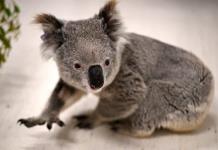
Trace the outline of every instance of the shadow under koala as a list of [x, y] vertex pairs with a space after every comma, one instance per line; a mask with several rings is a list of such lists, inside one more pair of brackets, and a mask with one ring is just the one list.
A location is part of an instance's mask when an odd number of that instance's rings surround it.
[[[154, 134], [149, 137], [145, 138], [135, 138], [117, 133], [116, 132], [116, 131], [111, 130], [109, 125], [105, 124], [101, 126], [103, 127], [96, 127], [98, 128], [97, 130], [93, 129], [91, 129], [89, 130], [93, 130], [93, 132], [98, 132], [97, 136], [102, 136], [103, 138], [107, 138], [112, 140], [116, 139], [116, 142], [118, 138], [119, 139], [123, 141], [124, 140], [127, 138], [136, 139], [145, 139], [143, 140], [154, 138], [158, 138], [166, 136], [177, 135], [181, 136], [190, 135], [196, 135], [201, 134], [205, 132], [208, 132], [213, 128], [211, 127], [216, 126], [215, 117], [213, 114], [209, 114], [202, 125], [197, 129], [190, 132], [180, 132], [182, 133], [175, 132], [165, 129], [163, 129], [161, 128], [155, 131]], [[76, 120], [70, 119], [69, 121], [68, 119], [66, 126], [62, 128], [56, 133], [55, 138], [60, 140], [64, 140], [67, 142], [76, 142], [75, 139], [72, 138], [72, 134], [73, 134], [79, 130], [85, 130], [83, 129], [78, 129], [76, 126], [77, 123]]]

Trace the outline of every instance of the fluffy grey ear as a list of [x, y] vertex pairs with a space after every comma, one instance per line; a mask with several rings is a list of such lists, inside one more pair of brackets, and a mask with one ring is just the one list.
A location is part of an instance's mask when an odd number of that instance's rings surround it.
[[110, 0], [110, 1], [106, 3], [104, 7], [101, 9], [100, 10], [99, 15], [98, 13], [98, 18], [102, 20], [104, 29], [106, 34], [108, 34], [110, 38], [114, 41], [117, 41], [122, 33], [122, 25], [118, 11], [117, 12], [116, 7], [117, 3], [116, 0]]
[[63, 25], [64, 25], [63, 21], [62, 21], [58, 19], [54, 16], [49, 14], [40, 14], [36, 16], [33, 22], [41, 25], [44, 32], [44, 33], [41, 37], [41, 38], [43, 42], [42, 46], [43, 48], [43, 54], [47, 57], [52, 57], [52, 54], [51, 50], [47, 50], [48, 48], [52, 48], [54, 50], [61, 46], [63, 44], [64, 40], [62, 30]]

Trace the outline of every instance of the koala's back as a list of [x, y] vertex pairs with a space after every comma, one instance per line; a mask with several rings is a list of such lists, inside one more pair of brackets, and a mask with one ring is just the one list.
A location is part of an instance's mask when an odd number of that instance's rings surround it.
[[[145, 83], [148, 87], [148, 93], [146, 98], [142, 103], [138, 111], [134, 114], [132, 118], [136, 124], [141, 125], [149, 124], [149, 126], [163, 127], [168, 129], [180, 131], [191, 130], [200, 124], [206, 116], [213, 94], [213, 76], [207, 67], [194, 55], [184, 50], [151, 38], [131, 33], [128, 35], [130, 44], [126, 46], [126, 50], [124, 54], [122, 65], [127, 65], [133, 71], [140, 74], [143, 78]], [[156, 107], [159, 111], [154, 111]], [[145, 116], [142, 118], [136, 116], [138, 116]]]
[[129, 34], [129, 39], [130, 43], [127, 47], [127, 52], [123, 55], [131, 55], [127, 56], [125, 60], [129, 67], [138, 72], [144, 77], [145, 83], [155, 79], [157, 80], [174, 81], [179, 80], [177, 81], [184, 80], [197, 80], [199, 81], [206, 75], [212, 76], [209, 70], [202, 62], [202, 61], [195, 56], [193, 54], [182, 49], [162, 42], [148, 37], [135, 34]]
[[213, 77], [210, 71], [203, 63], [203, 62], [194, 55], [193, 54], [182, 49], [162, 42], [148, 37], [139, 35], [130, 32], [129, 37], [130, 44], [126, 48], [126, 52], [124, 58], [123, 63], [127, 65], [134, 71], [141, 74], [146, 84], [154, 80], [158, 80], [176, 83], [181, 85], [185, 87], [191, 86], [192, 87], [198, 87], [198, 86], [202, 87], [200, 92], [205, 96], [209, 94], [211, 87], [213, 83]]

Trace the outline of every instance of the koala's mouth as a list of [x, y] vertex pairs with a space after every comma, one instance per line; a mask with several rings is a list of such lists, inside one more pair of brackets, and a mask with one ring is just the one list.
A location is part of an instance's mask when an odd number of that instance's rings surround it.
[[104, 80], [102, 67], [99, 65], [92, 65], [94, 66], [90, 66], [88, 72], [88, 77], [89, 85], [91, 88], [91, 89], [95, 90], [101, 88], [104, 84]]

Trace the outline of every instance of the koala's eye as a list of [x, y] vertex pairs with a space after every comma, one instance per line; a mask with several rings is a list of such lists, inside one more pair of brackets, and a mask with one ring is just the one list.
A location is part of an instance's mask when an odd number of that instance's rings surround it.
[[81, 67], [82, 66], [78, 63], [75, 63], [74, 66], [76, 69], [80, 69]]
[[105, 65], [108, 66], [110, 65], [110, 60], [108, 59], [105, 60]]

